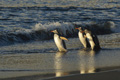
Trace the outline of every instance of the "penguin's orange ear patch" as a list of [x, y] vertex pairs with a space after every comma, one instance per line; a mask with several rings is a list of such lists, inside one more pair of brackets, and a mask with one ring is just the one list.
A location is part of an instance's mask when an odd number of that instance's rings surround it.
[[68, 39], [64, 37], [59, 37], [63, 40], [67, 40], [68, 42]]

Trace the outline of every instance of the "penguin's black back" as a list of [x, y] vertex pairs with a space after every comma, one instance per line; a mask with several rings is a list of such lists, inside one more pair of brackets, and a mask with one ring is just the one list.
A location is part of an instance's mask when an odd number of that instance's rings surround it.
[[94, 35], [93, 32], [91, 35], [95, 44], [95, 49], [100, 49], [100, 46], [99, 41], [95, 33]]

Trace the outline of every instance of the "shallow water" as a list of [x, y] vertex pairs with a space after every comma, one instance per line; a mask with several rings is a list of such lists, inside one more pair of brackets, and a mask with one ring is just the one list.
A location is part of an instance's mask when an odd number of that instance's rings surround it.
[[[64, 75], [76, 74], [81, 73], [79, 74], [92, 73], [103, 71], [112, 70], [119, 68], [120, 66], [119, 58], [120, 56], [119, 51], [120, 53], [120, 49], [114, 50], [116, 49], [106, 49], [99, 51], [101, 52], [96, 53], [93, 51], [86, 51], [79, 49], [81, 50], [76, 50], [67, 52], [66, 54], [58, 52], [56, 53], [40, 53], [22, 54], [16, 54], [2, 55], [0, 58], [0, 74], [1, 74], [0, 78], [4, 78], [17, 77], [24, 76], [37, 75], [42, 76], [47, 75], [43, 78], [51, 77], [66, 76]], [[40, 78], [42, 78], [41, 76]]]
[[[120, 67], [119, 56], [120, 58], [120, 42], [116, 40], [115, 42], [116, 37], [117, 38], [119, 39], [119, 33], [114, 33], [116, 34], [107, 35], [102, 35], [98, 36], [99, 40], [100, 40], [100, 44], [102, 48], [101, 50], [97, 52], [90, 50], [83, 50], [83, 47], [80, 42], [78, 38], [69, 38], [69, 41], [66, 41], [67, 49], [68, 47], [68, 52], [66, 53], [57, 52], [57, 49], [55, 45], [53, 40], [43, 41], [30, 42], [22, 44], [18, 44], [6, 46], [2, 46], [0, 49], [1, 54], [0, 55], [0, 74], [1, 74], [0, 78], [5, 78], [21, 76], [39, 75], [40, 80], [42, 78], [63, 76], [71, 74], [78, 74], [78, 73], [82, 74], [89, 73], [93, 73], [103, 71], [116, 69]], [[110, 37], [113, 36], [114, 35], [114, 37]]]

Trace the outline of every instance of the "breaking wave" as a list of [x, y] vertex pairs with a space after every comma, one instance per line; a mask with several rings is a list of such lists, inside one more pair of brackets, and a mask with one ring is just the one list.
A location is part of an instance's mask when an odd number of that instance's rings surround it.
[[50, 31], [55, 29], [59, 29], [60, 32], [63, 36], [68, 37], [76, 37], [78, 32], [78, 31], [74, 28], [79, 26], [83, 27], [87, 26], [87, 27], [91, 28], [91, 30], [95, 32], [95, 33], [99, 35], [108, 34], [113, 32], [112, 29], [112, 27], [113, 29], [115, 25], [114, 22], [108, 21], [110, 22], [105, 22], [104, 24], [98, 23], [90, 23], [86, 24], [82, 23], [79, 23], [75, 22], [77, 23], [63, 22], [57, 22], [49, 23], [45, 24], [37, 23], [33, 29], [27, 29], [21, 28], [23, 29], [17, 29], [10, 31], [1, 31], [0, 34], [0, 45], [3, 46], [1, 45], [6, 45], [15, 43], [19, 43], [31, 41], [42, 40], [49, 40], [53, 38], [53, 33], [50, 32]]

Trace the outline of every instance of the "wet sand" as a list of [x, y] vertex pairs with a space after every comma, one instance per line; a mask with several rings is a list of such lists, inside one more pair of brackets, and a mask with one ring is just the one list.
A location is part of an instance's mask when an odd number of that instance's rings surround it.
[[46, 79], [47, 80], [120, 80], [120, 70], [114, 70], [116, 71], [111, 71], [98, 73], [86, 74], [81, 74], [68, 76], [56, 78]]
[[45, 78], [46, 75], [42, 76], [44, 75], [37, 75], [39, 74], [28, 76], [20, 77], [8, 78], [0, 79], [1, 80], [120, 80], [120, 75], [119, 77], [120, 72], [120, 68], [119, 70], [114, 70], [101, 72], [95, 73], [81, 74], [75, 74], [66, 76], [58, 77], [54, 77], [53, 78], [54, 74], [50, 74], [46, 76], [48, 77], [48, 76], [51, 78]]
[[[111, 74], [113, 73], [114, 78], [116, 78], [119, 72], [119, 70], [117, 71], [110, 71], [111, 70], [120, 69], [120, 44], [117, 40], [117, 42], [114, 42], [114, 39], [112, 39], [106, 38], [109, 40], [103, 40], [104, 38], [102, 35], [100, 38], [100, 43], [102, 48], [101, 50], [97, 52], [90, 50], [87, 51], [82, 49], [82, 45], [78, 45], [78, 43], [75, 43], [80, 41], [77, 38], [71, 39], [67, 46], [69, 46], [68, 48], [68, 52], [66, 53], [56, 52], [56, 49], [51, 50], [51, 46], [50, 46], [51, 44], [54, 49], [55, 47], [54, 42], [50, 41], [51, 42], [46, 42], [42, 43], [47, 45], [45, 46], [41, 46], [43, 45], [39, 42], [35, 43], [31, 43], [9, 46], [1, 47], [1, 51], [3, 50], [4, 53], [0, 54], [0, 80], [35, 80], [48, 79], [48, 78], [52, 80], [56, 79], [59, 80], [57, 77], [62, 77], [59, 79], [64, 78], [61, 80], [67, 79], [72, 77], [73, 78], [83, 78], [83, 80], [87, 80], [90, 76], [91, 80], [95, 75], [98, 79], [100, 75], [101, 76], [104, 78], [108, 79], [107, 75], [108, 76], [112, 77]], [[103, 74], [103, 71], [109, 71], [111, 72], [104, 72]], [[111, 78], [108, 80], [113, 80]], [[117, 79], [113, 79], [114, 80], [118, 80]], [[101, 38], [102, 36], [103, 38], [103, 39]], [[48, 49], [45, 48], [48, 47]], [[83, 77], [86, 76], [85, 78]], [[53, 77], [55, 78], [50, 78]], [[72, 41], [72, 45], [71, 43]]]
[[[120, 50], [118, 49], [102, 49], [102, 50], [98, 52], [81, 50], [72, 50], [66, 53], [57, 52], [55, 53], [44, 53], [18, 54], [11, 54], [1, 55], [0, 58], [1, 59], [0, 62], [1, 66], [0, 67], [0, 80], [40, 80], [44, 79], [57, 80], [75, 80], [79, 79], [86, 80], [90, 80], [87, 78], [94, 79], [98, 79], [96, 80], [102, 79], [102, 80], [106, 79], [113, 80], [117, 80], [116, 77], [119, 78], [118, 74], [120, 73], [120, 70], [115, 70], [116, 69], [120, 69], [119, 63], [120, 64], [119, 60], [120, 54], [119, 55]], [[110, 71], [108, 70], [114, 70], [116, 71]], [[108, 71], [110, 72], [104, 72], [107, 71]], [[113, 76], [114, 78], [111, 77]], [[66, 77], [63, 77], [64, 76]], [[54, 78], [51, 78], [52, 77]], [[100, 78], [101, 77], [103, 78]]]

